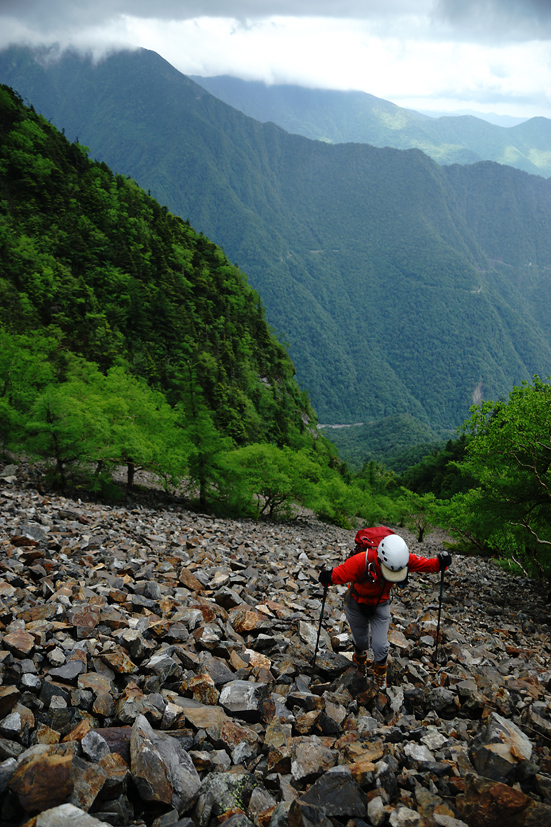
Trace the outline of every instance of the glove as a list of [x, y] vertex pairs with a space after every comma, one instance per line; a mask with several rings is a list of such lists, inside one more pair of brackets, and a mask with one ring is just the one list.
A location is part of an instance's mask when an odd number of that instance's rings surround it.
[[319, 573], [318, 581], [325, 587], [326, 587], [332, 584], [332, 569], [324, 569]]
[[449, 552], [440, 552], [437, 556], [439, 561], [440, 571], [445, 569], [452, 563], [452, 558]]

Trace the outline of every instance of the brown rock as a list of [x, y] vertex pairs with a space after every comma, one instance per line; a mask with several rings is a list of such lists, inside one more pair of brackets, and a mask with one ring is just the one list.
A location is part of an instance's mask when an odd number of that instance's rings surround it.
[[76, 627], [82, 627], [86, 629], [93, 629], [98, 625], [100, 618], [101, 611], [99, 606], [87, 604], [87, 605], [80, 606], [70, 612], [69, 615], [70, 622]]
[[103, 769], [106, 775], [106, 779], [101, 791], [101, 798], [114, 798], [125, 792], [128, 781], [130, 777], [130, 770], [128, 765], [119, 753], [111, 753], [103, 757], [98, 762], [99, 766]]
[[3, 643], [18, 656], [27, 657], [33, 650], [35, 643], [34, 636], [21, 629], [4, 636]]
[[183, 568], [180, 574], [179, 580], [182, 585], [191, 590], [195, 592], [203, 591], [203, 586], [199, 580], [192, 573], [189, 569]]
[[74, 786], [71, 776], [73, 756], [69, 754], [44, 753], [39, 751], [45, 749], [40, 745], [27, 757], [22, 760], [9, 783], [9, 787], [15, 794], [24, 810], [31, 814], [54, 807], [66, 800], [73, 792]]
[[233, 750], [241, 743], [245, 742], [251, 744], [256, 744], [258, 741], [258, 736], [256, 732], [250, 728], [231, 720], [227, 720], [221, 727], [219, 739], [221, 747], [229, 750]]
[[106, 692], [99, 692], [96, 696], [93, 702], [92, 711], [94, 715], [98, 715], [104, 718], [114, 716], [115, 704], [111, 695]]
[[188, 683], [188, 691], [192, 693], [192, 697], [201, 703], [214, 706], [218, 703], [219, 693], [215, 686], [214, 682], [208, 674], [200, 674], [190, 679]]
[[107, 774], [103, 768], [98, 764], [92, 764], [75, 757], [71, 766], [71, 778], [73, 782], [74, 789], [69, 798], [69, 802], [87, 812], [94, 802], [98, 794], [103, 787], [107, 778]]
[[21, 697], [21, 692], [14, 686], [0, 686], [0, 718], [4, 717], [10, 712]]
[[44, 724], [40, 724], [37, 728], [36, 734], [37, 736], [37, 743], [42, 744], [51, 745], [59, 743], [61, 737], [60, 733], [52, 729], [48, 726]]
[[229, 619], [233, 628], [238, 634], [243, 635], [253, 631], [257, 631], [266, 627], [267, 623], [266, 616], [246, 605], [230, 610]]
[[471, 773], [466, 780], [466, 789], [464, 794], [457, 796], [456, 805], [460, 816], [472, 827], [532, 827], [541, 827], [551, 823], [551, 807], [547, 805], [537, 802], [520, 791], [500, 782], [494, 782]]
[[137, 667], [122, 649], [117, 649], [119, 650], [110, 653], [106, 653], [101, 656], [103, 660], [112, 670], [118, 674], [132, 674], [137, 671]]
[[78, 677], [78, 687], [81, 689], [90, 689], [97, 694], [98, 693], [110, 693], [113, 689], [112, 682], [106, 677], [95, 672], [88, 672]]
[[92, 727], [89, 719], [83, 719], [63, 738], [63, 742], [79, 741], [87, 735], [90, 731]]

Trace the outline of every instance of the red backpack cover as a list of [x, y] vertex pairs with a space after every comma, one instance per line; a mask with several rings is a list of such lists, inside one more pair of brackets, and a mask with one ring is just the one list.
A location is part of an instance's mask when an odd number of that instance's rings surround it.
[[376, 549], [383, 538], [395, 533], [394, 531], [384, 526], [377, 526], [375, 527], [363, 528], [358, 531], [355, 537], [356, 548], [353, 553], [355, 554], [369, 548]]

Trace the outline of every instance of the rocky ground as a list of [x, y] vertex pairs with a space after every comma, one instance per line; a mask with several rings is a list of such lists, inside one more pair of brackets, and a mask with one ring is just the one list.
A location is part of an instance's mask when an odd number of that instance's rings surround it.
[[[176, 502], [137, 499], [115, 507], [50, 495], [14, 466], [0, 473], [0, 827], [95, 827], [99, 825], [163, 827], [246, 827], [339, 827], [521, 827], [551, 825], [551, 659], [549, 615], [543, 590], [533, 581], [511, 577], [490, 561], [456, 556], [444, 579], [440, 641], [435, 651], [440, 585], [439, 575], [413, 575], [407, 588], [394, 593], [389, 688], [379, 693], [351, 666], [351, 644], [343, 611], [343, 586], [328, 590], [317, 658], [313, 665], [323, 594], [316, 580], [320, 568], [342, 562], [353, 548], [353, 534], [306, 518], [282, 525], [216, 519], [187, 511]], [[442, 549], [442, 536], [430, 534], [422, 547], [402, 531], [414, 552], [432, 556]]]

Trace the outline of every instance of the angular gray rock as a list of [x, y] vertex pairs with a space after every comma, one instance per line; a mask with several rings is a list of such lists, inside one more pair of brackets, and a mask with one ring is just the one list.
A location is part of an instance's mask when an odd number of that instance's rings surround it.
[[166, 733], [154, 730], [144, 716], [140, 714], [133, 725], [130, 746], [132, 778], [143, 800], [163, 803], [172, 806], [182, 813], [193, 804], [201, 786], [199, 776], [189, 755], [176, 739]]

